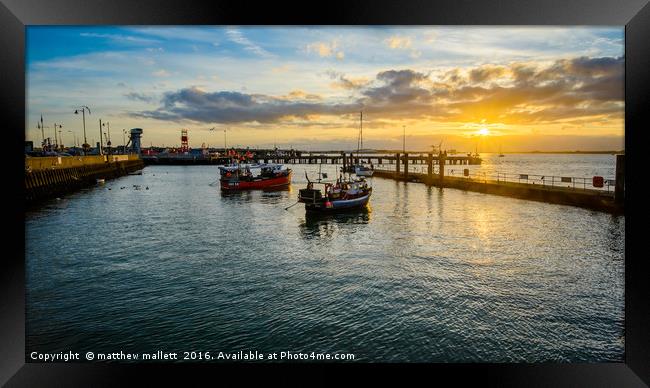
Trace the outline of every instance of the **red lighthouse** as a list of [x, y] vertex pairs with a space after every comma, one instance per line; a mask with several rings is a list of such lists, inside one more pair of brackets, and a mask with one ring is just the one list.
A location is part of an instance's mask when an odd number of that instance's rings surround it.
[[184, 153], [189, 151], [188, 140], [188, 130], [186, 129], [182, 129], [181, 132], [181, 152]]

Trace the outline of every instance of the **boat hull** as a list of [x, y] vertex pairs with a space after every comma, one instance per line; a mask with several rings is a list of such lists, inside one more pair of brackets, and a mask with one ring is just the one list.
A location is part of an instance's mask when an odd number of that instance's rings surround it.
[[357, 198], [345, 200], [340, 200], [328, 201], [331, 206], [327, 206], [327, 202], [305, 203], [306, 211], [311, 212], [329, 213], [351, 211], [365, 208], [368, 204], [370, 199], [371, 193], [369, 193], [364, 196]]
[[292, 173], [291, 170], [287, 175], [276, 177], [269, 177], [257, 178], [249, 181], [234, 179], [220, 179], [220, 185], [222, 190], [227, 191], [254, 190], [260, 190], [279, 189], [290, 185]]

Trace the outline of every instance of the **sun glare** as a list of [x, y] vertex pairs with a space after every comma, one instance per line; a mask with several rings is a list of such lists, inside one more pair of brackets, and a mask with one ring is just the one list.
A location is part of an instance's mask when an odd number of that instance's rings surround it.
[[489, 135], [490, 132], [489, 131], [487, 128], [481, 128], [478, 132], [478, 134], [483, 135]]

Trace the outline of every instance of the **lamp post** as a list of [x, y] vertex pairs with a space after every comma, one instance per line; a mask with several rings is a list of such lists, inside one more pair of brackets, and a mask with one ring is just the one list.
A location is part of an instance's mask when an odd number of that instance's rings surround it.
[[82, 106], [74, 111], [75, 114], [79, 114], [79, 110], [81, 110], [82, 118], [83, 122], [84, 138], [83, 150], [84, 156], [86, 153], [90, 146], [87, 141], [86, 131], [85, 124], [85, 111], [87, 110], [90, 115], [91, 113], [90, 109], [86, 106]]
[[99, 147], [98, 151], [99, 155], [103, 155], [102, 149], [103, 147], [102, 129], [102, 122], [100, 118], [99, 120], [99, 130], [100, 138]]
[[44, 152], [45, 151], [46, 145], [46, 140], [44, 136], [44, 130], [45, 128], [49, 128], [48, 126], [44, 126], [41, 121], [41, 123], [36, 126], [40, 129], [41, 129], [43, 138], [43, 142], [42, 146]]
[[37, 128], [41, 129], [42, 135], [42, 140], [43, 138], [42, 145], [42, 149], [44, 149], [45, 145], [44, 129], [43, 122], [43, 116], [41, 115], [40, 123], [37, 123]]
[[110, 138], [110, 123], [108, 122], [105, 123], [101, 125], [106, 125], [107, 129], [107, 137], [106, 135], [107, 141], [108, 153], [110, 156], [111, 152], [111, 143], [112, 145]]
[[405, 125], [403, 125], [403, 153], [405, 153]]
[[126, 139], [125, 141], [126, 135], [126, 129], [123, 129], [123, 153], [126, 154]]
[[[54, 123], [54, 128], [55, 140], [56, 148], [61, 149], [63, 146], [61, 136], [61, 130], [62, 126], [63, 125]], [[59, 135], [58, 140], [56, 133], [58, 129]]]

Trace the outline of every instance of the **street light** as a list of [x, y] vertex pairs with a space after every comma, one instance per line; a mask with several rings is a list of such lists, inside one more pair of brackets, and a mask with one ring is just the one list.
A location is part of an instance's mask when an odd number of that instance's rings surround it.
[[106, 125], [107, 129], [107, 140], [108, 154], [111, 154], [111, 143], [112, 145], [110, 138], [110, 123], [108, 122], [104, 123], [103, 122], [102, 126]]
[[101, 119], [99, 119], [100, 139], [98, 151], [99, 155], [103, 155], [103, 150], [102, 152], [103, 146], [102, 129], [103, 124], [102, 123]]
[[403, 153], [405, 153], [405, 125], [403, 125]]
[[44, 130], [45, 128], [49, 128], [49, 126], [44, 126], [42, 122], [39, 124], [37, 124], [37, 126], [40, 130], [41, 129], [43, 137], [43, 146], [42, 144], [43, 151], [45, 151], [46, 145], [46, 140], [44, 136]]
[[[61, 131], [62, 125], [54, 123], [54, 130], [56, 147], [60, 149], [63, 147], [61, 136]], [[58, 128], [59, 130], [59, 139], [57, 139], [56, 134]], [[61, 142], [61, 145], [59, 145], [59, 142]]]
[[84, 142], [83, 146], [84, 154], [85, 155], [90, 146], [87, 141], [86, 131], [85, 124], [85, 111], [87, 110], [90, 115], [91, 113], [90, 109], [86, 106], [81, 106], [80, 108], [75, 110], [74, 114], [79, 114], [79, 110], [81, 110], [83, 123], [84, 137]]
[[37, 128], [40, 129], [41, 129], [42, 135], [42, 148], [44, 151], [45, 145], [44, 129], [43, 122], [43, 117], [41, 113], [40, 123], [37, 122]]
[[126, 154], [126, 142], [125, 137], [126, 139], [126, 134], [127, 130], [125, 129], [123, 129], [123, 153]]

